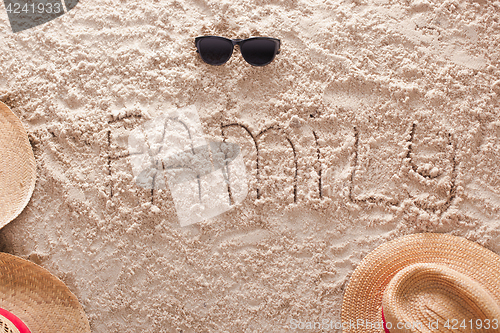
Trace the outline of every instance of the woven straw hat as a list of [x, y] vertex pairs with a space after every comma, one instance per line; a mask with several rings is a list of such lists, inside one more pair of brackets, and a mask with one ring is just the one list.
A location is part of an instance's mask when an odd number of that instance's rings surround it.
[[381, 245], [364, 258], [352, 275], [345, 293], [342, 308], [342, 315], [343, 332], [383, 333], [408, 332], [500, 332], [500, 256], [482, 246], [463, 238], [445, 234], [424, 233], [405, 236]]
[[4, 104], [0, 101], [0, 228], [1, 228], [18, 216], [28, 203], [35, 187], [36, 173], [36, 165], [34, 155], [28, 138], [27, 133], [18, 117]]
[[31, 262], [9, 254], [0, 253], [0, 332], [24, 333], [28, 332], [35, 333], [61, 332], [82, 333], [90, 332], [89, 322], [83, 309], [75, 296], [64, 283], [45, 269]]

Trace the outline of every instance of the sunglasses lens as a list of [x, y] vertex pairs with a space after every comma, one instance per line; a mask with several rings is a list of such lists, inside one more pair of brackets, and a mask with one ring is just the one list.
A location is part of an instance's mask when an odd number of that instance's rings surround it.
[[240, 44], [240, 48], [242, 55], [247, 62], [254, 66], [263, 66], [268, 64], [272, 62], [278, 50], [278, 42], [274, 40], [264, 39], [250, 39]]
[[231, 56], [233, 50], [233, 46], [231, 41], [224, 38], [218, 37], [207, 37], [199, 40], [197, 44], [198, 50], [202, 59], [207, 63], [211, 65], [221, 65], [227, 62]]

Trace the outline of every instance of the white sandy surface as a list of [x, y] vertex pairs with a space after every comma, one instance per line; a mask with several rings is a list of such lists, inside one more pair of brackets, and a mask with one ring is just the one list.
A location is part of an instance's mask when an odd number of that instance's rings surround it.
[[[33, 260], [61, 278], [78, 297], [88, 315], [93, 332], [288, 332], [291, 318], [304, 321], [339, 320], [343, 291], [350, 275], [362, 258], [379, 244], [402, 235], [424, 231], [445, 232], [466, 237], [500, 254], [500, 1], [276, 0], [97, 1], [83, 0], [67, 14], [44, 25], [16, 34], [11, 33], [4, 7], [0, 4], [0, 99], [12, 108], [28, 130], [38, 167], [38, 181], [31, 201], [23, 213], [0, 231], [0, 250]], [[127, 147], [130, 132], [169, 109], [196, 105], [206, 140], [234, 142], [241, 145], [249, 179], [247, 199], [225, 213], [200, 223], [181, 228], [169, 189], [146, 190], [135, 183]], [[273, 63], [260, 69], [246, 64], [237, 49], [228, 63], [218, 68], [204, 64], [194, 50], [194, 36], [210, 34], [236, 38], [265, 35], [282, 39], [282, 50]]]

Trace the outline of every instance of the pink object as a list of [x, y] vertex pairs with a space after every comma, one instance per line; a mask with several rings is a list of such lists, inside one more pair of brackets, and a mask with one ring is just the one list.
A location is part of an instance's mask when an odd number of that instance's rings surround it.
[[31, 332], [25, 324], [20, 319], [10, 312], [2, 308], [0, 308], [0, 316], [4, 317], [8, 320], [18, 329], [20, 333], [31, 333]]
[[383, 307], [382, 309], [382, 313], [383, 325], [385, 333], [390, 333], [389, 329], [386, 326], [386, 322], [383, 310]]

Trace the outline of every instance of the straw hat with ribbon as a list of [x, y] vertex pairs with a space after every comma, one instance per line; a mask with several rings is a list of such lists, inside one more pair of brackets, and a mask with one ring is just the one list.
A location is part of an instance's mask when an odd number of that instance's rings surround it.
[[381, 245], [364, 258], [352, 275], [345, 293], [342, 308], [342, 318], [343, 332], [388, 333], [404, 332], [408, 333], [421, 332], [500, 332], [500, 256], [476, 243], [460, 237], [444, 234], [424, 233], [405, 236]]
[[84, 311], [76, 297], [67, 287], [64, 283], [45, 269], [31, 262], [9, 254], [0, 253], [0, 333], [42, 333], [53, 332], [90, 333], [89, 323]]
[[28, 203], [35, 187], [36, 173], [36, 165], [34, 155], [28, 138], [27, 133], [19, 119], [6, 105], [0, 102], [0, 228], [1, 228], [18, 216]]

